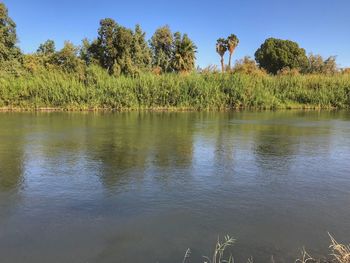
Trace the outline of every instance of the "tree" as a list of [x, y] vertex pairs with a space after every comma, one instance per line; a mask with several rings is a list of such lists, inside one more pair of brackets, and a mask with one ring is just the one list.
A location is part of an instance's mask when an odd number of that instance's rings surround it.
[[23, 64], [26, 69], [33, 73], [34, 72], [44, 68], [49, 70], [53, 68], [54, 65], [55, 67], [54, 58], [56, 51], [55, 43], [54, 41], [49, 39], [50, 40], [45, 41], [44, 43], [40, 44], [35, 54], [29, 55], [25, 55]]
[[152, 59], [151, 55], [151, 51], [145, 38], [146, 34], [142, 31], [141, 26], [137, 24], [135, 27], [131, 48], [131, 52], [133, 64], [137, 67], [139, 71], [145, 71], [149, 69], [151, 65]]
[[265, 69], [270, 73], [276, 74], [279, 71], [285, 68], [294, 69], [302, 69], [306, 67], [308, 62], [306, 54], [304, 49], [299, 47], [298, 43], [291, 41], [272, 38], [267, 39], [255, 53], [255, 58], [259, 65], [261, 67]]
[[110, 18], [100, 20], [100, 26], [98, 30], [98, 37], [96, 42], [93, 48], [94, 55], [99, 61], [101, 66], [106, 69], [112, 74], [113, 67], [116, 62], [118, 50], [117, 49], [115, 43], [117, 36], [118, 25], [114, 20]]
[[[81, 58], [86, 61], [86, 59], [90, 60], [91, 63], [94, 63], [99, 65], [103, 67], [101, 63], [101, 49], [98, 43], [98, 39], [95, 39], [91, 42], [89, 41], [87, 49], [86, 54], [88, 57], [84, 57], [84, 52], [86, 52], [82, 50], [84, 49], [82, 46], [80, 54]], [[87, 45], [86, 41], [85, 40], [85, 44], [83, 43], [82, 45]]]
[[322, 70], [324, 62], [322, 56], [318, 55], [310, 54], [308, 58], [308, 65], [304, 71], [306, 72], [304, 73], [309, 73], [311, 74], [318, 73], [322, 72]]
[[342, 74], [350, 74], [350, 68], [343, 68], [341, 71]]
[[78, 53], [78, 48], [74, 46], [71, 42], [67, 41], [66, 41], [63, 48], [59, 51], [54, 54], [51, 60], [51, 63], [57, 66], [63, 70], [70, 73], [81, 72], [82, 62], [78, 57], [77, 55]]
[[180, 71], [184, 64], [183, 58], [182, 57], [180, 53], [181, 51], [181, 34], [180, 32], [176, 32], [174, 35], [173, 48], [172, 60], [171, 65], [174, 71]]
[[84, 38], [79, 48], [79, 58], [87, 64], [85, 65], [89, 65], [93, 63], [94, 62], [94, 58], [93, 45], [97, 44], [96, 43], [96, 41], [91, 43], [90, 42], [87, 38]]
[[335, 56], [331, 56], [325, 60], [324, 63], [323, 68], [323, 72], [321, 73], [328, 74], [334, 74], [338, 72], [339, 72], [336, 62], [336, 58]]
[[54, 41], [49, 39], [42, 44], [41, 43], [38, 49], [37, 48], [37, 53], [40, 55], [48, 56], [54, 54], [56, 50], [55, 46], [55, 42]]
[[222, 72], [226, 71], [225, 70], [224, 60], [224, 56], [228, 48], [227, 45], [227, 40], [222, 38], [220, 38], [217, 40], [216, 47], [216, 52], [220, 55], [221, 59], [220, 61], [221, 63]]
[[231, 64], [232, 56], [236, 47], [238, 46], [239, 42], [239, 40], [236, 35], [232, 34], [227, 38], [227, 46], [229, 53], [229, 61], [228, 68], [231, 69]]
[[133, 33], [130, 29], [120, 26], [117, 29], [117, 34], [114, 43], [117, 52], [116, 55], [116, 64], [114, 70], [114, 74], [118, 76], [118, 72], [131, 75], [135, 72], [135, 68], [132, 60], [131, 49], [133, 41]]
[[336, 58], [335, 56], [331, 56], [325, 60], [323, 58], [321, 55], [315, 55], [311, 53], [308, 58], [308, 64], [306, 68], [304, 70], [305, 73], [314, 74], [334, 74], [338, 72], [338, 70], [336, 62]]
[[[102, 67], [106, 69], [111, 74], [117, 76], [122, 73], [125, 74], [134, 74], [135, 68], [132, 57], [132, 47], [134, 38], [133, 31], [127, 28], [118, 25], [112, 18], [107, 18], [100, 21], [100, 27], [98, 31], [98, 36], [97, 40], [92, 42], [87, 49], [87, 51], [84, 49], [82, 54], [85, 59], [88, 59], [87, 55], [92, 54], [92, 58], [96, 59]], [[87, 45], [86, 41], [84, 45]]]
[[197, 48], [193, 42], [188, 36], [186, 33], [182, 37], [180, 32], [176, 32], [174, 35], [173, 49], [172, 62], [172, 69], [177, 72], [187, 72], [193, 70], [195, 65], [195, 59], [196, 59], [195, 55]]
[[152, 63], [153, 67], [157, 67], [161, 68], [162, 72], [167, 72], [171, 71], [171, 62], [173, 42], [173, 36], [169, 27], [170, 26], [164, 26], [159, 28], [158, 28], [152, 37], [150, 41], [151, 51], [152, 49], [153, 54]]
[[16, 46], [17, 40], [16, 29], [16, 25], [14, 21], [8, 16], [8, 10], [4, 4], [5, 3], [0, 3], [0, 62], [8, 61], [14, 59], [18, 59], [20, 56], [20, 51], [18, 47]]

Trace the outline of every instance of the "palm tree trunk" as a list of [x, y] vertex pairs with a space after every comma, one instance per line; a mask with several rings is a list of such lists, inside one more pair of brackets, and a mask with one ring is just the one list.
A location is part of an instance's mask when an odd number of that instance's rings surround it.
[[225, 70], [224, 65], [224, 59], [222, 55], [221, 57], [221, 64], [222, 72], [226, 71]]
[[232, 54], [230, 51], [229, 56], [229, 60], [228, 69], [231, 70], [231, 62]]

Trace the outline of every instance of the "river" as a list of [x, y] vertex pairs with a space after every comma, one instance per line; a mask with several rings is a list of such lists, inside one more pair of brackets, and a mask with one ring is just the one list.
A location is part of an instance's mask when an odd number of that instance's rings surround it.
[[2, 263], [72, 262], [175, 263], [181, 262], [187, 248], [191, 248], [192, 262], [203, 262], [202, 256], [211, 254], [217, 238], [229, 234], [237, 240], [231, 250], [237, 262], [244, 262], [252, 255], [255, 262], [270, 262], [271, 256], [278, 262], [293, 262], [304, 245], [313, 255], [328, 255], [329, 231], [341, 242], [350, 242], [350, 112], [314, 111], [271, 111], [253, 112], [245, 111], [224, 113], [210, 112], [165, 113], [157, 112], [97, 113], [0, 113], [0, 254]]

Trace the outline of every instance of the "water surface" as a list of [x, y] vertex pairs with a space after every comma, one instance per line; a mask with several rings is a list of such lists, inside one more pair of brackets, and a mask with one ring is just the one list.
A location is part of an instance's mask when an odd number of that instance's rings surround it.
[[231, 234], [238, 240], [232, 250], [237, 262], [244, 262], [252, 255], [256, 262], [267, 262], [273, 256], [277, 262], [293, 262], [301, 247], [305, 246], [315, 255], [328, 253], [328, 230], [341, 241], [350, 242], [350, 112], [310, 112], [289, 111], [281, 112], [183, 113], [0, 113], [0, 254], [2, 263], [73, 262], [165, 262], [182, 262], [183, 254], [189, 246], [192, 250], [192, 263], [211, 252], [218, 235]]

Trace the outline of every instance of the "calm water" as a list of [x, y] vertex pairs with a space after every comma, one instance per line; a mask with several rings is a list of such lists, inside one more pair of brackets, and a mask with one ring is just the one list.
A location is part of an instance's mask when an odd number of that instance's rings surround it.
[[75, 262], [161, 262], [182, 262], [183, 254], [189, 246], [192, 250], [192, 263], [210, 253], [218, 235], [231, 234], [238, 240], [232, 250], [237, 262], [245, 262], [251, 254], [257, 262], [268, 261], [272, 254], [277, 262], [293, 262], [301, 247], [305, 246], [314, 254], [328, 254], [328, 230], [340, 241], [350, 242], [350, 112], [296, 112], [197, 113], [118, 113], [114, 114], [72, 113], [0, 113], [0, 254], [2, 263]]

